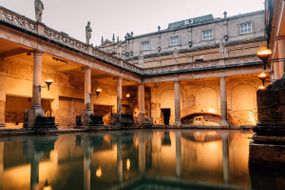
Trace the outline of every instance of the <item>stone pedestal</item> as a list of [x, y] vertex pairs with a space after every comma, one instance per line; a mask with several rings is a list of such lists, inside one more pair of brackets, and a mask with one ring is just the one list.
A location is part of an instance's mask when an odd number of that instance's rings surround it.
[[285, 166], [285, 97], [285, 81], [284, 76], [282, 79], [278, 80], [264, 90], [260, 90], [257, 92], [258, 118], [259, 122], [257, 126], [253, 129], [255, 134], [251, 143], [250, 142], [250, 147], [249, 162], [251, 167], [260, 166]]
[[175, 126], [176, 126], [180, 127], [181, 125], [180, 110], [180, 83], [179, 81], [175, 81], [174, 84], [174, 91], [175, 103], [174, 101], [175, 105], [174, 103], [175, 107]]
[[227, 119], [227, 103], [226, 86], [226, 82], [225, 77], [221, 77], [220, 80], [220, 96], [221, 112], [221, 123], [219, 123], [223, 126], [229, 126]]

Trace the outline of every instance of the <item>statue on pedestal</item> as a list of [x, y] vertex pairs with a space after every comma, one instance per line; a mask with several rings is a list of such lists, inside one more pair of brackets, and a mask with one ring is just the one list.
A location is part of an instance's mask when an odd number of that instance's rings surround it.
[[44, 8], [44, 6], [41, 0], [35, 0], [34, 4], [35, 6], [35, 11], [36, 21], [38, 22], [42, 22], [42, 15]]
[[85, 30], [86, 34], [86, 43], [89, 44], [90, 42], [91, 37], [92, 29], [90, 26], [90, 25], [91, 24], [89, 20], [86, 27], [86, 32]]

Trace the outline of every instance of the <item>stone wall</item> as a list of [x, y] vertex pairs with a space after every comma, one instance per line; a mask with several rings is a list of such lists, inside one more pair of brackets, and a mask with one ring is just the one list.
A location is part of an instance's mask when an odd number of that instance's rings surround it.
[[[53, 79], [53, 83], [48, 92], [47, 88], [42, 88], [41, 92], [42, 98], [42, 107], [44, 107], [45, 114], [55, 116], [56, 120], [60, 127], [75, 127], [75, 119], [76, 115], [81, 115], [84, 109], [84, 99], [83, 95], [84, 91], [83, 87], [84, 81], [84, 74], [80, 71], [60, 72], [47, 66], [43, 65], [42, 77], [43, 85], [46, 79]], [[5, 59], [0, 62], [0, 72], [1, 82], [0, 87], [1, 91], [0, 96], [0, 122], [5, 123], [5, 116], [6, 114], [6, 122], [8, 122], [8, 113], [16, 113], [20, 116], [23, 115], [25, 110], [31, 107], [31, 102], [27, 102], [32, 96], [32, 84], [33, 70], [32, 57], [28, 60], [17, 58], [9, 58]], [[103, 92], [99, 98], [93, 97], [94, 103], [95, 104], [113, 105], [115, 110], [116, 102], [116, 96], [113, 84], [102, 83]], [[6, 102], [6, 96], [13, 97], [18, 97], [24, 100]], [[15, 126], [15, 123], [11, 123], [6, 126], [10, 127], [22, 127], [22, 119], [21, 121], [21, 125]], [[50, 105], [51, 112], [46, 110]], [[9, 106], [8, 110], [5, 112], [5, 107]], [[96, 85], [92, 87], [95, 89]]]
[[[238, 127], [243, 125], [250, 126], [255, 126], [257, 119], [256, 94], [260, 81], [254, 77], [236, 78], [231, 78], [227, 79], [227, 102], [228, 118], [231, 126]], [[221, 114], [220, 105], [220, 89], [218, 80], [198, 80], [196, 81], [183, 82], [181, 86], [181, 118], [185, 117], [192, 114], [201, 113], [210, 113], [219, 115]], [[153, 122], [156, 124], [163, 124], [161, 109], [166, 108], [170, 108], [171, 112], [170, 120], [170, 124], [174, 124], [174, 86], [171, 82], [167, 84], [162, 84], [151, 88], [151, 111]]]

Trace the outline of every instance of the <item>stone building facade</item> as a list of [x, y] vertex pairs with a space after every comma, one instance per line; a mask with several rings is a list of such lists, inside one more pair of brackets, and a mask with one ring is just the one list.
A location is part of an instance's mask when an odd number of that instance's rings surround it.
[[[99, 48], [79, 41], [62, 32], [57, 31], [39, 22], [34, 21], [0, 6], [0, 57], [0, 126], [13, 127], [22, 127], [25, 112], [31, 109], [43, 111], [43, 115], [54, 116], [59, 127], [75, 127], [75, 116], [86, 112], [103, 117], [104, 124], [110, 124], [111, 115], [115, 113], [132, 113], [136, 122], [141, 124], [146, 118], [158, 125], [195, 125], [228, 126], [235, 127], [256, 125], [256, 92], [261, 83], [257, 76], [263, 69], [262, 64], [256, 56], [256, 51], [264, 42], [264, 12], [260, 11], [231, 17], [219, 18], [214, 18], [210, 15], [186, 20], [170, 24], [167, 30], [160, 29], [156, 32], [139, 36], [127, 33], [125, 41], [105, 41]], [[54, 79], [49, 91], [45, 84], [45, 79]], [[98, 94], [96, 89], [102, 89]]]
[[[227, 117], [231, 126], [251, 125], [255, 125], [257, 119], [256, 96], [256, 92], [260, 84], [256, 74], [248, 70], [241, 75], [232, 73], [227, 75], [224, 67], [220, 69], [221, 72], [215, 77], [207, 76], [221, 64], [216, 62], [230, 62], [236, 65], [236, 71], [240, 68], [246, 68], [247, 63], [259, 61], [255, 58], [256, 51], [264, 42], [265, 28], [264, 23], [264, 10], [250, 13], [228, 17], [225, 11], [224, 18], [215, 18], [211, 15], [184, 20], [169, 24], [167, 29], [158, 28], [156, 32], [135, 36], [131, 33], [127, 33], [124, 41], [114, 41], [107, 40], [103, 41], [99, 48], [104, 51], [128, 61], [141, 68], [152, 70], [152, 69], [161, 70], [178, 66], [178, 74], [184, 71], [183, 65], [187, 65], [193, 69], [189, 74], [189, 79], [185, 80], [180, 80], [181, 90], [181, 101], [180, 110], [182, 120], [193, 123], [193, 119], [200, 114], [212, 121], [216, 121], [217, 117], [221, 115], [221, 101], [220, 78], [226, 75], [226, 97]], [[163, 110], [170, 109], [170, 124], [175, 123], [174, 102], [169, 100], [174, 99], [174, 92], [173, 83], [175, 76], [174, 74], [171, 80], [160, 83], [145, 84], [151, 88], [151, 117], [156, 124], [164, 124], [163, 117]], [[210, 113], [213, 116], [205, 116]], [[207, 122], [209, 125], [213, 122]]]

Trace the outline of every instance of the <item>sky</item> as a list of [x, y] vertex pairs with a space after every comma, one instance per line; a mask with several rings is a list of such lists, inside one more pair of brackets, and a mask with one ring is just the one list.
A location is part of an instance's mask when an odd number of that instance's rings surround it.
[[[136, 35], [157, 31], [157, 27], [161, 25], [161, 29], [166, 29], [169, 23], [177, 21], [205, 15], [212, 14], [216, 17], [223, 17], [223, 12], [227, 10], [228, 16], [236, 15], [240, 14], [264, 9], [264, 0], [41, 0], [44, 4], [45, 8], [43, 15], [43, 23], [52, 28], [64, 32], [77, 39], [85, 42], [85, 28], [87, 21], [91, 21], [91, 26], [93, 30], [91, 41], [94, 45], [99, 45], [101, 40], [101, 35], [105, 38], [112, 39], [113, 33], [122, 40], [127, 32], [132, 32]], [[34, 5], [34, 0], [0, 0], [0, 5], [20, 14], [35, 20]]]

